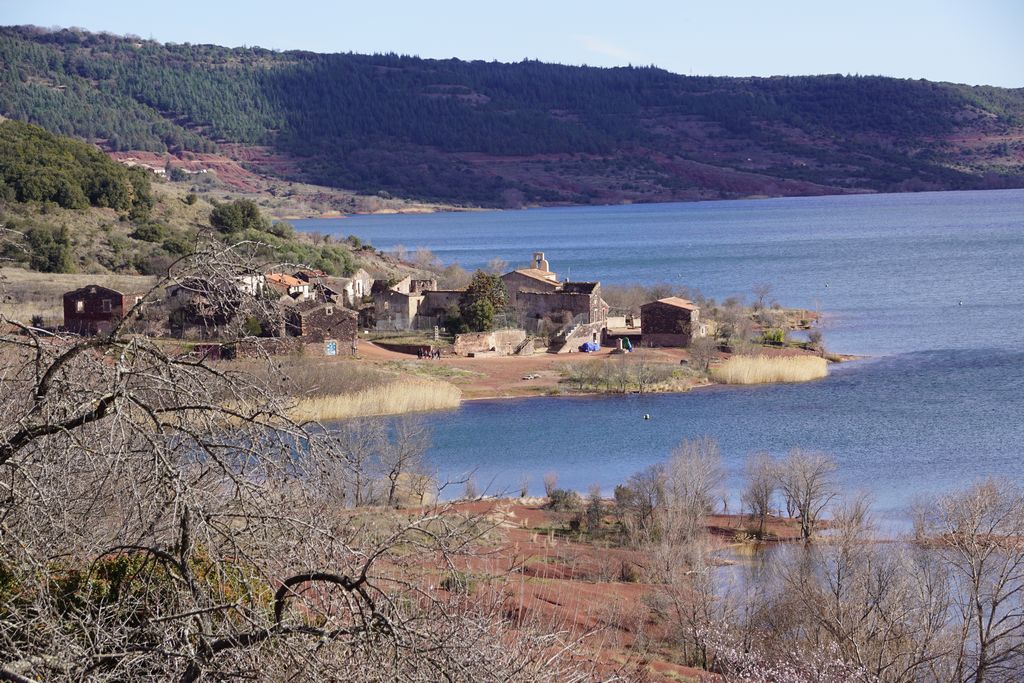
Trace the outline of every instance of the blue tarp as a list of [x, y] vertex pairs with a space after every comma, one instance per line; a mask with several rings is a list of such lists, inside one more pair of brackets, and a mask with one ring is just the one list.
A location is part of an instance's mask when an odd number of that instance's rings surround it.
[[600, 347], [597, 343], [590, 341], [592, 342], [586, 342], [579, 346], [579, 350], [586, 353], [599, 351]]

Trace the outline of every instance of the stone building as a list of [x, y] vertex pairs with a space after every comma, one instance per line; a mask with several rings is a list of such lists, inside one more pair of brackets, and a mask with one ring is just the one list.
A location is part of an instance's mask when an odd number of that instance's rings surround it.
[[283, 336], [283, 320], [265, 300], [268, 296], [278, 294], [282, 304], [294, 305], [295, 299], [268, 284], [263, 273], [249, 272], [230, 276], [198, 277], [187, 277], [172, 283], [165, 290], [165, 304], [168, 314], [168, 324], [172, 335], [181, 338], [217, 339], [224, 335], [233, 336], [247, 324], [252, 323], [245, 331], [251, 333], [255, 324], [259, 324], [262, 336]]
[[601, 296], [600, 282], [559, 282], [542, 252], [534, 252], [530, 268], [514, 270], [501, 276], [508, 292], [509, 304], [520, 325], [531, 332], [543, 332], [549, 327], [578, 327], [592, 338], [600, 339], [601, 332], [607, 327], [608, 307]]
[[318, 342], [337, 340], [340, 348], [350, 348], [358, 333], [358, 313], [337, 303], [308, 301], [298, 303], [286, 312], [286, 324], [285, 331], [288, 336], [302, 337], [305, 341]]
[[523, 291], [519, 293], [516, 307], [520, 314], [522, 322], [527, 329], [536, 330], [544, 320], [572, 322], [578, 325], [591, 327], [593, 332], [599, 333], [607, 326], [608, 306], [601, 296], [600, 282], [566, 282], [561, 284], [557, 290], [546, 292], [537, 292]]
[[465, 290], [434, 290], [425, 292], [419, 306], [415, 326], [420, 329], [429, 329], [435, 325], [444, 326], [448, 316], [448, 312], [453, 308], [458, 308]]
[[516, 309], [520, 292], [552, 292], [558, 289], [560, 285], [554, 272], [550, 271], [549, 263], [545, 258], [543, 252], [534, 252], [531, 267], [527, 268], [514, 270], [504, 274], [501, 278], [506, 287], [508, 294], [508, 303], [511, 308]]
[[417, 316], [427, 295], [437, 291], [437, 281], [433, 279], [414, 279], [406, 277], [396, 282], [377, 281], [373, 284], [372, 291], [374, 307], [375, 327], [380, 330], [408, 330], [417, 328]]
[[131, 308], [143, 298], [138, 294], [128, 294], [98, 285], [89, 285], [63, 294], [64, 328], [69, 332], [85, 335], [93, 335], [106, 333], [131, 310]]
[[693, 302], [677, 297], [669, 297], [641, 305], [641, 325], [642, 343], [647, 346], [688, 346], [693, 338], [702, 334], [702, 327], [699, 316], [700, 310]]
[[420, 294], [411, 294], [391, 289], [385, 289], [373, 293], [375, 327], [380, 330], [405, 330], [412, 329], [413, 322], [423, 298]]
[[294, 277], [309, 283], [313, 299], [337, 303], [355, 309], [359, 307], [365, 297], [370, 294], [374, 280], [366, 270], [360, 268], [349, 277], [328, 276], [321, 271], [307, 269], [296, 272]]
[[313, 298], [311, 291], [311, 287], [309, 282], [285, 273], [267, 273], [265, 277], [267, 287], [271, 290], [283, 296], [287, 296], [297, 301], [304, 301]]

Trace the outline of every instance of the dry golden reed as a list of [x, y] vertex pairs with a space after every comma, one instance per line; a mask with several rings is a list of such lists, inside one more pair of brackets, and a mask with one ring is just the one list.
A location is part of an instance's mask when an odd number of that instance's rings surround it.
[[827, 361], [823, 358], [815, 356], [745, 356], [734, 356], [711, 370], [712, 377], [717, 381], [727, 384], [755, 384], [785, 382], [803, 382], [821, 378], [827, 376]]
[[461, 399], [461, 389], [449, 383], [423, 380], [400, 380], [350, 393], [299, 399], [291, 414], [295, 420], [309, 420], [323, 422], [359, 417], [390, 415], [457, 408]]

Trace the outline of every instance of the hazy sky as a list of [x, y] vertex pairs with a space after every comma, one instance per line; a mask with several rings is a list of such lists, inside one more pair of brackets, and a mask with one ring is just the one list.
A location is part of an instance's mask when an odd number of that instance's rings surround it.
[[528, 57], [557, 63], [598, 65], [653, 64], [683, 74], [742, 75], [842, 73], [876, 74], [1024, 88], [1024, 0], [703, 0], [600, 0], [562, 1], [426, 0], [406, 1], [252, 0], [237, 3], [214, 0], [0, 0], [0, 24], [34, 24], [42, 26], [76, 26], [95, 31], [129, 33], [166, 42], [185, 42], [335, 52], [393, 52], [430, 57], [517, 61]]

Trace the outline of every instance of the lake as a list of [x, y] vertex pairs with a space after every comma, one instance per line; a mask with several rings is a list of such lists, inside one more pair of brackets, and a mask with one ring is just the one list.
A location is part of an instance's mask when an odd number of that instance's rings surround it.
[[898, 519], [913, 500], [988, 475], [1024, 479], [1024, 190], [776, 199], [396, 216], [371, 216], [295, 221], [297, 229], [345, 236], [352, 233], [382, 249], [426, 247], [443, 259], [473, 269], [498, 256], [515, 266], [527, 263], [533, 250], [545, 252], [554, 272], [580, 280], [685, 284], [715, 298], [750, 294], [755, 283], [770, 283], [780, 304], [823, 310], [825, 341], [831, 351], [867, 355], [870, 359], [833, 367], [829, 378], [811, 384], [700, 390], [684, 395], [533, 399], [466, 403], [458, 411], [430, 416], [435, 430], [431, 459], [443, 477], [475, 469], [478, 484], [515, 491], [522, 476], [528, 476], [536, 493], [546, 471], [557, 471], [560, 485], [581, 490], [596, 482], [607, 492], [634, 472], [667, 456], [679, 439], [709, 434], [719, 440], [735, 491], [745, 455], [758, 449], [780, 454], [793, 447], [827, 451], [838, 460], [844, 489], [869, 489], [883, 518]]

